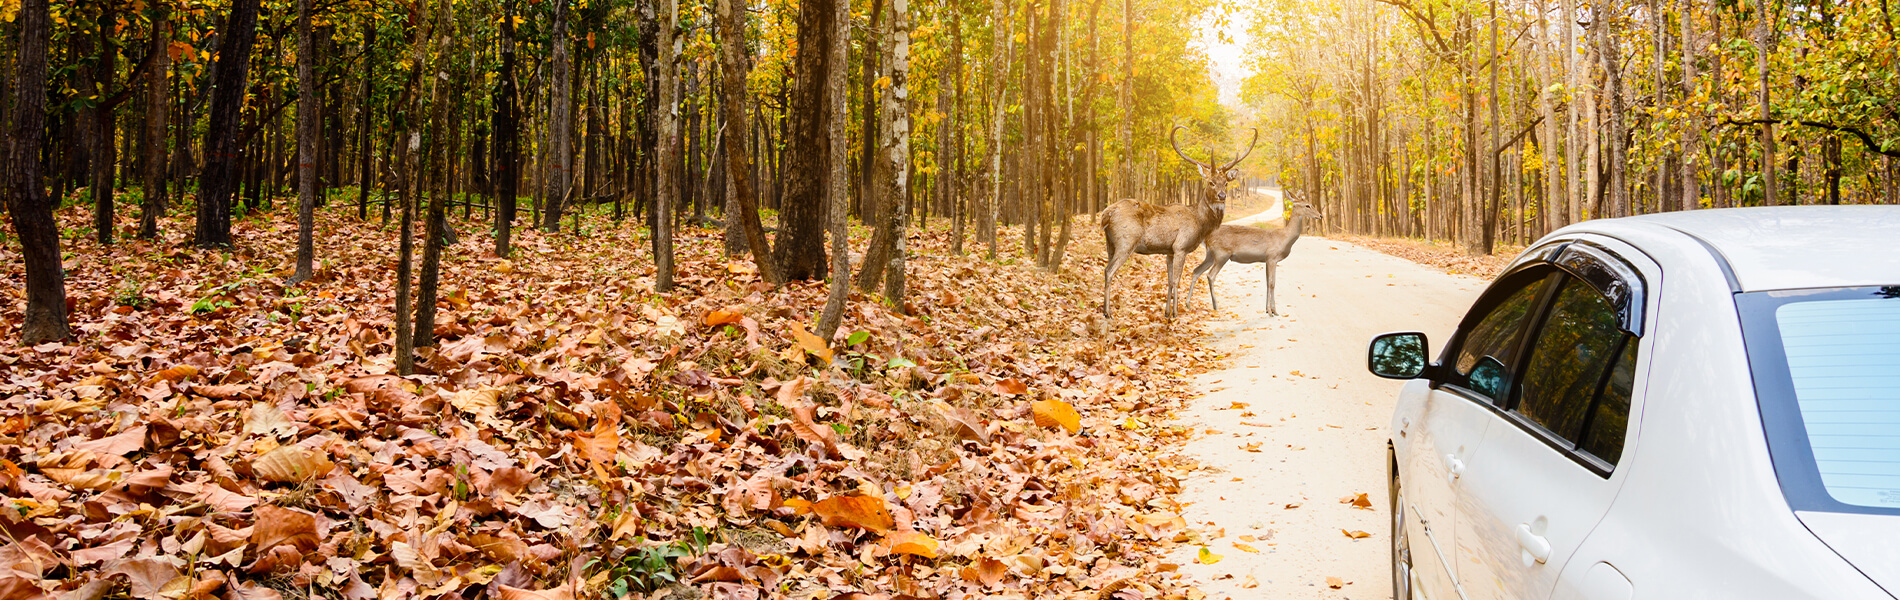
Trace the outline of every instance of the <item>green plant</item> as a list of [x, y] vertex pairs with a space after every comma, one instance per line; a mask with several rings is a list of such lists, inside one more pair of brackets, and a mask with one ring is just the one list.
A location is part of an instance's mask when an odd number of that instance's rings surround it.
[[635, 540], [636, 549], [630, 550], [616, 561], [609, 563], [608, 590], [612, 597], [625, 597], [635, 592], [646, 594], [678, 582], [679, 570], [679, 560], [704, 553], [711, 540], [709, 532], [702, 527], [695, 527], [690, 538], [663, 544], [648, 545], [644, 537]]

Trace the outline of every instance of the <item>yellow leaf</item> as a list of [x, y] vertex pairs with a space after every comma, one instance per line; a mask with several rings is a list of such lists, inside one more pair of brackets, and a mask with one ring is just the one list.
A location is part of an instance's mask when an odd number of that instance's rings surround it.
[[927, 534], [914, 531], [893, 532], [886, 540], [888, 554], [907, 554], [919, 556], [926, 558], [936, 558], [939, 542]]
[[1215, 554], [1208, 548], [1204, 546], [1199, 549], [1196, 561], [1201, 564], [1214, 564], [1225, 558], [1221, 555]]
[[1354, 530], [1349, 530], [1341, 529], [1342, 533], [1348, 537], [1354, 539], [1362, 539], [1370, 536], [1370, 534], [1364, 531]]
[[889, 531], [895, 523], [882, 498], [862, 495], [832, 496], [812, 505], [811, 510], [820, 517], [825, 524], [831, 526], [852, 527], [879, 532]]
[[715, 327], [726, 324], [737, 323], [743, 318], [741, 314], [736, 311], [730, 310], [715, 310], [708, 313], [703, 319], [703, 324], [709, 327]]
[[831, 363], [833, 352], [824, 341], [817, 336], [807, 331], [802, 324], [792, 323], [792, 334], [799, 348], [818, 357], [826, 363]]
[[1072, 434], [1078, 432], [1080, 428], [1079, 415], [1071, 405], [1059, 399], [1052, 398], [1032, 403], [1032, 410], [1034, 422], [1039, 426], [1054, 428], [1059, 427]]
[[1236, 542], [1232, 545], [1237, 549], [1251, 553], [1259, 553], [1260, 551], [1256, 548], [1250, 545], [1243, 543]]

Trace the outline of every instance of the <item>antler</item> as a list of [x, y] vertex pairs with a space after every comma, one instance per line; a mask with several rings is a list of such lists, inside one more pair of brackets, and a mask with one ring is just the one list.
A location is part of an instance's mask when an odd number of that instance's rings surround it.
[[1170, 141], [1174, 150], [1180, 157], [1189, 162], [1205, 168], [1212, 168], [1212, 166], [1192, 158], [1180, 149], [1176, 137], [1179, 131], [1187, 128], [1182, 125], [1178, 125], [1170, 132]]
[[1252, 128], [1253, 134], [1247, 150], [1240, 155], [1233, 161], [1221, 167], [1220, 170], [1226, 170], [1231, 168], [1236, 165], [1250, 155], [1252, 150], [1257, 142], [1258, 136], [1258, 132], [1257, 128]]

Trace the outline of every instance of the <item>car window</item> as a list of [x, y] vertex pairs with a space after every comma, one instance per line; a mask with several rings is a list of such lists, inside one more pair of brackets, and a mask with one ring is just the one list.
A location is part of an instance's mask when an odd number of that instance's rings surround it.
[[1548, 272], [1524, 274], [1508, 282], [1517, 287], [1495, 304], [1465, 333], [1456, 357], [1455, 370], [1465, 387], [1495, 399], [1504, 397], [1512, 382], [1511, 369], [1515, 364], [1522, 333], [1533, 310], [1543, 282], [1548, 278]]
[[1612, 466], [1618, 464], [1626, 435], [1631, 395], [1633, 387], [1638, 344], [1634, 338], [1625, 338], [1623, 348], [1587, 422], [1580, 449]]
[[1845, 504], [1869, 507], [1900, 507], [1900, 298], [1882, 298], [1796, 302], [1780, 306], [1774, 314], [1796, 403], [1823, 487], [1831, 498]]
[[1604, 375], [1612, 364], [1624, 336], [1617, 311], [1599, 292], [1580, 280], [1565, 275], [1547, 317], [1538, 330], [1532, 345], [1514, 410], [1564, 440], [1574, 443], [1582, 439], [1586, 420], [1593, 402], [1603, 388]]

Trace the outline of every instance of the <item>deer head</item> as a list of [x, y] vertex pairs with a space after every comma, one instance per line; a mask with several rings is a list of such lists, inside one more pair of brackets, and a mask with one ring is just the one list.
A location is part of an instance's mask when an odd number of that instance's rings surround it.
[[1324, 220], [1323, 215], [1317, 211], [1317, 209], [1307, 202], [1301, 201], [1297, 201], [1289, 204], [1289, 223], [1292, 219], [1303, 218], [1317, 220]]
[[[1247, 148], [1232, 161], [1219, 166], [1206, 162], [1199, 161], [1189, 156], [1179, 148], [1177, 137], [1179, 131], [1187, 127], [1178, 124], [1170, 133], [1170, 142], [1177, 154], [1183, 159], [1197, 166], [1199, 172], [1205, 183], [1203, 202], [1216, 210], [1224, 210], [1230, 183], [1239, 177], [1239, 172], [1232, 168], [1246, 158], [1254, 147], [1258, 137], [1258, 130], [1253, 128], [1253, 135]], [[1210, 161], [1214, 160], [1210, 151]]]

